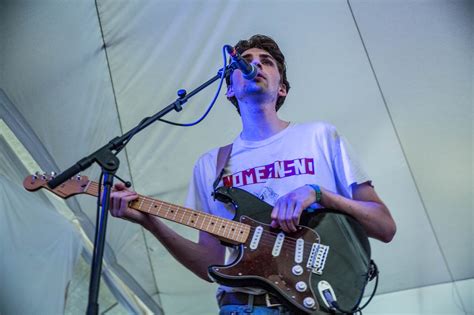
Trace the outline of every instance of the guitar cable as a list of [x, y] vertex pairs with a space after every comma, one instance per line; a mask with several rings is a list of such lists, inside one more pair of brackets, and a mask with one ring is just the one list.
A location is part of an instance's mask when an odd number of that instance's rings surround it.
[[378, 286], [379, 272], [377, 266], [373, 260], [371, 260], [369, 270], [367, 274], [367, 280], [366, 284], [371, 281], [375, 278], [375, 282], [374, 287], [370, 296], [366, 303], [361, 307], [358, 306], [363, 298], [363, 291], [358, 301], [351, 311], [348, 311], [341, 308], [329, 290], [323, 290], [324, 297], [333, 310], [336, 310], [341, 313], [346, 314], [354, 314], [358, 313], [358, 314], [362, 315], [362, 311], [370, 302], [374, 296]]

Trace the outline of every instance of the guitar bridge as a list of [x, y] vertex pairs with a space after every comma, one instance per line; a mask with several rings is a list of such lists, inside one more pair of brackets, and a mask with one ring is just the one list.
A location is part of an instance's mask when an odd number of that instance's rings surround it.
[[311, 268], [313, 273], [320, 275], [322, 275], [329, 249], [329, 246], [316, 243], [314, 243], [311, 250], [307, 264], [306, 268]]

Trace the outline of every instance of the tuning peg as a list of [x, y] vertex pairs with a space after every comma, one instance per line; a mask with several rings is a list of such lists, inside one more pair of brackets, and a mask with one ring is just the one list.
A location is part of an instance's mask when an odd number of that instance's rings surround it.
[[77, 180], [81, 180], [81, 174], [77, 174], [76, 178]]
[[46, 173], [43, 173], [41, 176], [42, 179], [45, 180], [46, 180]]
[[52, 171], [50, 173], [51, 178], [54, 179], [56, 175], [56, 172]]

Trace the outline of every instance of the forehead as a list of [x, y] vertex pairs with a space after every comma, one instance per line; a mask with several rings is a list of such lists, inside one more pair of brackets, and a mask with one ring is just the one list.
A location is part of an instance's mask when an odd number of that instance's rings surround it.
[[241, 56], [244, 57], [248, 56], [248, 57], [252, 56], [253, 57], [257, 56], [262, 58], [263, 57], [274, 59], [269, 52], [263, 49], [259, 48], [251, 48], [242, 52]]

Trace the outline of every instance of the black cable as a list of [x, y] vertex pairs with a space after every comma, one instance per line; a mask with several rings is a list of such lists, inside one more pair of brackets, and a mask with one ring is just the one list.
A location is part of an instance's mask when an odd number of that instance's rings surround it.
[[363, 309], [368, 305], [375, 295], [376, 290], [377, 290], [379, 278], [379, 272], [377, 267], [374, 262], [373, 265], [375, 269], [374, 272], [375, 272], [375, 276], [370, 279], [371, 281], [374, 277], [376, 279], [375, 282], [374, 288], [371, 294], [371, 295], [368, 300], [363, 306], [358, 308], [358, 310], [362, 310]]
[[362, 292], [358, 302], [356, 304], [351, 311], [345, 310], [341, 308], [337, 302], [333, 299], [331, 294], [329, 292], [332, 301], [328, 301], [326, 297], [326, 301], [332, 306], [333, 310], [336, 310], [344, 314], [353, 314], [358, 313], [362, 315], [362, 311], [370, 302], [375, 295], [378, 285], [379, 276], [379, 272], [377, 266], [373, 260], [370, 261], [370, 268], [367, 274], [367, 283], [375, 278], [376, 280], [373, 290], [367, 302], [361, 307], [358, 306], [362, 300], [363, 294], [365, 292]]

